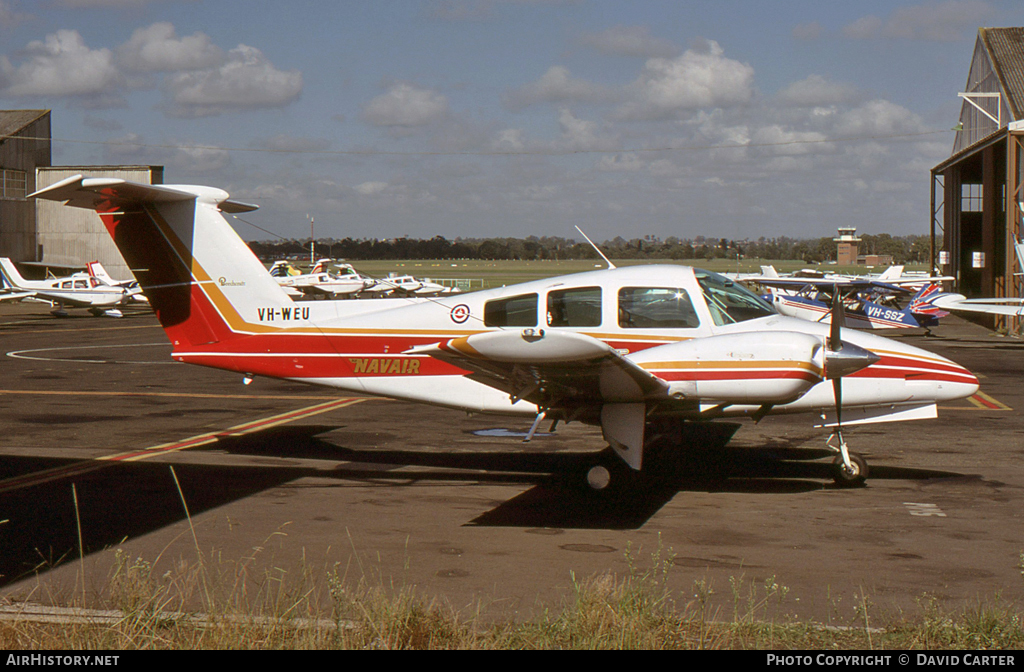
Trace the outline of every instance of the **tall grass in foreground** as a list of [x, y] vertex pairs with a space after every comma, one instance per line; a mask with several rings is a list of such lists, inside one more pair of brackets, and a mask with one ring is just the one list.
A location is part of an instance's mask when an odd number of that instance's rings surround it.
[[[945, 611], [935, 599], [923, 599], [917, 616], [875, 614], [869, 600], [863, 599], [853, 622], [832, 628], [783, 616], [787, 590], [772, 577], [758, 582], [733, 577], [724, 591], [726, 609], [715, 588], [706, 580], [696, 581], [687, 595], [670, 589], [667, 581], [674, 557], [659, 547], [643, 564], [627, 549], [628, 572], [572, 579], [572, 591], [565, 603], [539, 609], [539, 616], [527, 621], [494, 621], [482, 606], [471, 614], [420, 594], [413, 586], [393, 584], [380, 576], [371, 578], [360, 570], [356, 579], [348, 579], [349, 569], [337, 566], [317, 572], [305, 563], [296, 571], [254, 570], [254, 556], [235, 563], [212, 557], [195, 562], [182, 561], [158, 576], [149, 562], [118, 551], [104, 595], [111, 612], [105, 623], [76, 620], [58, 624], [21, 620], [0, 623], [0, 649], [23, 649], [508, 649], [515, 648], [620, 649], [908, 649], [1010, 649], [1024, 646], [1021, 612], [997, 598], [957, 612]], [[203, 611], [187, 608], [200, 603]]]

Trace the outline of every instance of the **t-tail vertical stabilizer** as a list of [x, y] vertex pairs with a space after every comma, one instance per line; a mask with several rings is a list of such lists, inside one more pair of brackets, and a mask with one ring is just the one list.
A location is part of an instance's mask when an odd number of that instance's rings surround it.
[[230, 200], [227, 192], [212, 187], [173, 185], [149, 185], [108, 178], [86, 178], [78, 174], [34, 193], [30, 196], [96, 210], [142, 288], [175, 348], [212, 345], [253, 333], [240, 314], [294, 305], [221, 214], [254, 210], [258, 207]]

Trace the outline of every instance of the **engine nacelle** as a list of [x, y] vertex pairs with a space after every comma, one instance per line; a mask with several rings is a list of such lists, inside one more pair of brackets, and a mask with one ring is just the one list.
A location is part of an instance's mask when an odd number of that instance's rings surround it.
[[628, 356], [632, 361], [669, 383], [671, 395], [677, 398], [737, 404], [784, 404], [796, 400], [824, 378], [825, 346], [821, 337], [800, 333], [767, 331], [758, 333], [730, 334], [697, 339], [650, 348]]

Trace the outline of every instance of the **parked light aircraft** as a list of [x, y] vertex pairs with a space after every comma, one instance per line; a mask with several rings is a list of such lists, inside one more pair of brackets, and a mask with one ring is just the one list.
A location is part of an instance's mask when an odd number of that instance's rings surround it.
[[148, 303], [148, 300], [143, 293], [137, 280], [133, 279], [129, 280], [116, 280], [110, 276], [100, 261], [93, 261], [86, 264], [87, 272], [90, 277], [95, 278], [103, 284], [111, 286], [124, 288], [127, 292], [129, 301], [143, 303]]
[[410, 275], [390, 275], [385, 278], [379, 279], [372, 285], [367, 288], [368, 292], [384, 294], [395, 297], [431, 297], [445, 294], [460, 293], [459, 289], [445, 286], [431, 281], [418, 279]]
[[334, 298], [338, 296], [353, 296], [373, 286], [374, 281], [363, 277], [346, 264], [341, 275], [331, 274], [328, 268], [330, 260], [322, 259], [317, 262], [309, 274], [293, 274], [294, 269], [286, 262], [278, 261], [271, 266], [270, 273], [289, 295], [296, 297], [305, 296], [311, 298]]
[[[932, 302], [936, 297], [941, 295], [941, 287], [937, 282], [928, 285], [915, 294], [903, 308], [891, 301], [894, 295], [910, 293], [899, 287], [873, 281], [852, 281], [839, 285], [826, 280], [803, 280], [804, 284], [800, 290], [795, 290], [796, 285], [786, 284], [787, 292], [773, 291], [769, 298], [781, 314], [827, 324], [832, 320], [832, 306], [836, 292], [842, 296], [845, 312], [845, 326], [862, 329], [929, 328], [936, 325], [939, 319], [949, 314], [937, 308]], [[759, 283], [768, 287], [775, 287], [772, 280], [763, 280]]]
[[[834, 431], [835, 479], [841, 483], [862, 482], [868, 464], [849, 451], [841, 430], [844, 424], [936, 417], [936, 402], [966, 397], [979, 389], [971, 372], [935, 354], [867, 332], [841, 329], [841, 318], [829, 326], [781, 316], [759, 297], [720, 275], [682, 266], [638, 266], [592, 271], [466, 294], [424, 299], [293, 303], [221, 215], [255, 209], [212, 187], [151, 185], [77, 175], [49, 186], [32, 196], [96, 210], [144, 289], [173, 346], [173, 359], [255, 376], [269, 376], [476, 412], [494, 412], [535, 418], [528, 439], [542, 420], [580, 421], [599, 426], [614, 451], [631, 469], [622, 469], [624, 483], [642, 474], [644, 449], [661, 431], [715, 418], [748, 417], [758, 420], [770, 413], [819, 413]], [[595, 465], [587, 475], [594, 487], [604, 486], [616, 462]]]
[[26, 280], [21, 275], [11, 260], [5, 257], [0, 257], [0, 271], [6, 284], [16, 291], [25, 293], [25, 298], [36, 299], [56, 304], [57, 308], [50, 312], [55, 316], [64, 318], [68, 315], [64, 306], [87, 309], [95, 316], [123, 317], [122, 312], [118, 308], [130, 299], [130, 294], [124, 287], [112, 286], [89, 274], [81, 272], [68, 276], [37, 281]]

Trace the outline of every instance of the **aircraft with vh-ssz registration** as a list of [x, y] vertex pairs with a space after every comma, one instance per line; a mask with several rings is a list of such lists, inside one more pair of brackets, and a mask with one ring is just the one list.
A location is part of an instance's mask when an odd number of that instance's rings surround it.
[[123, 317], [119, 308], [131, 300], [132, 292], [124, 287], [113, 285], [89, 273], [78, 273], [64, 277], [52, 277], [39, 281], [27, 280], [23, 278], [10, 258], [2, 257], [0, 261], [0, 272], [6, 285], [26, 298], [39, 300], [58, 305], [51, 313], [58, 317], [67, 317], [65, 306], [88, 309], [94, 316]]
[[831, 326], [781, 316], [758, 296], [720, 275], [684, 266], [639, 266], [592, 271], [470, 293], [428, 299], [292, 302], [221, 214], [255, 209], [212, 187], [152, 185], [78, 175], [36, 192], [33, 196], [96, 210], [137, 276], [173, 346], [173, 359], [254, 376], [267, 376], [470, 411], [508, 414], [534, 418], [531, 436], [541, 420], [579, 421], [598, 426], [620, 460], [592, 466], [587, 476], [592, 486], [602, 488], [620, 463], [624, 483], [642, 474], [645, 446], [673, 429], [720, 418], [747, 417], [757, 420], [774, 413], [817, 413], [834, 429], [834, 477], [839, 484], [862, 483], [868, 465], [849, 450], [841, 432], [844, 424], [932, 418], [938, 402], [969, 396], [978, 390], [977, 378], [961, 366], [929, 352], [868, 333], [841, 329], [841, 301]]
[[[801, 284], [785, 283], [781, 285], [786, 291], [773, 291], [765, 299], [772, 302], [780, 313], [794, 317], [829, 324], [832, 318], [832, 305], [837, 297], [841, 298], [845, 311], [845, 326], [862, 329], [923, 328], [927, 329], [937, 324], [939, 319], [949, 314], [935, 306], [933, 302], [938, 296], [944, 296], [938, 283], [927, 285], [910, 298], [905, 307], [894, 304], [895, 296], [910, 294], [907, 290], [885, 283], [866, 280], [835, 284], [827, 280], [803, 280]], [[770, 279], [762, 279], [757, 283], [775, 290], [780, 286]]]

